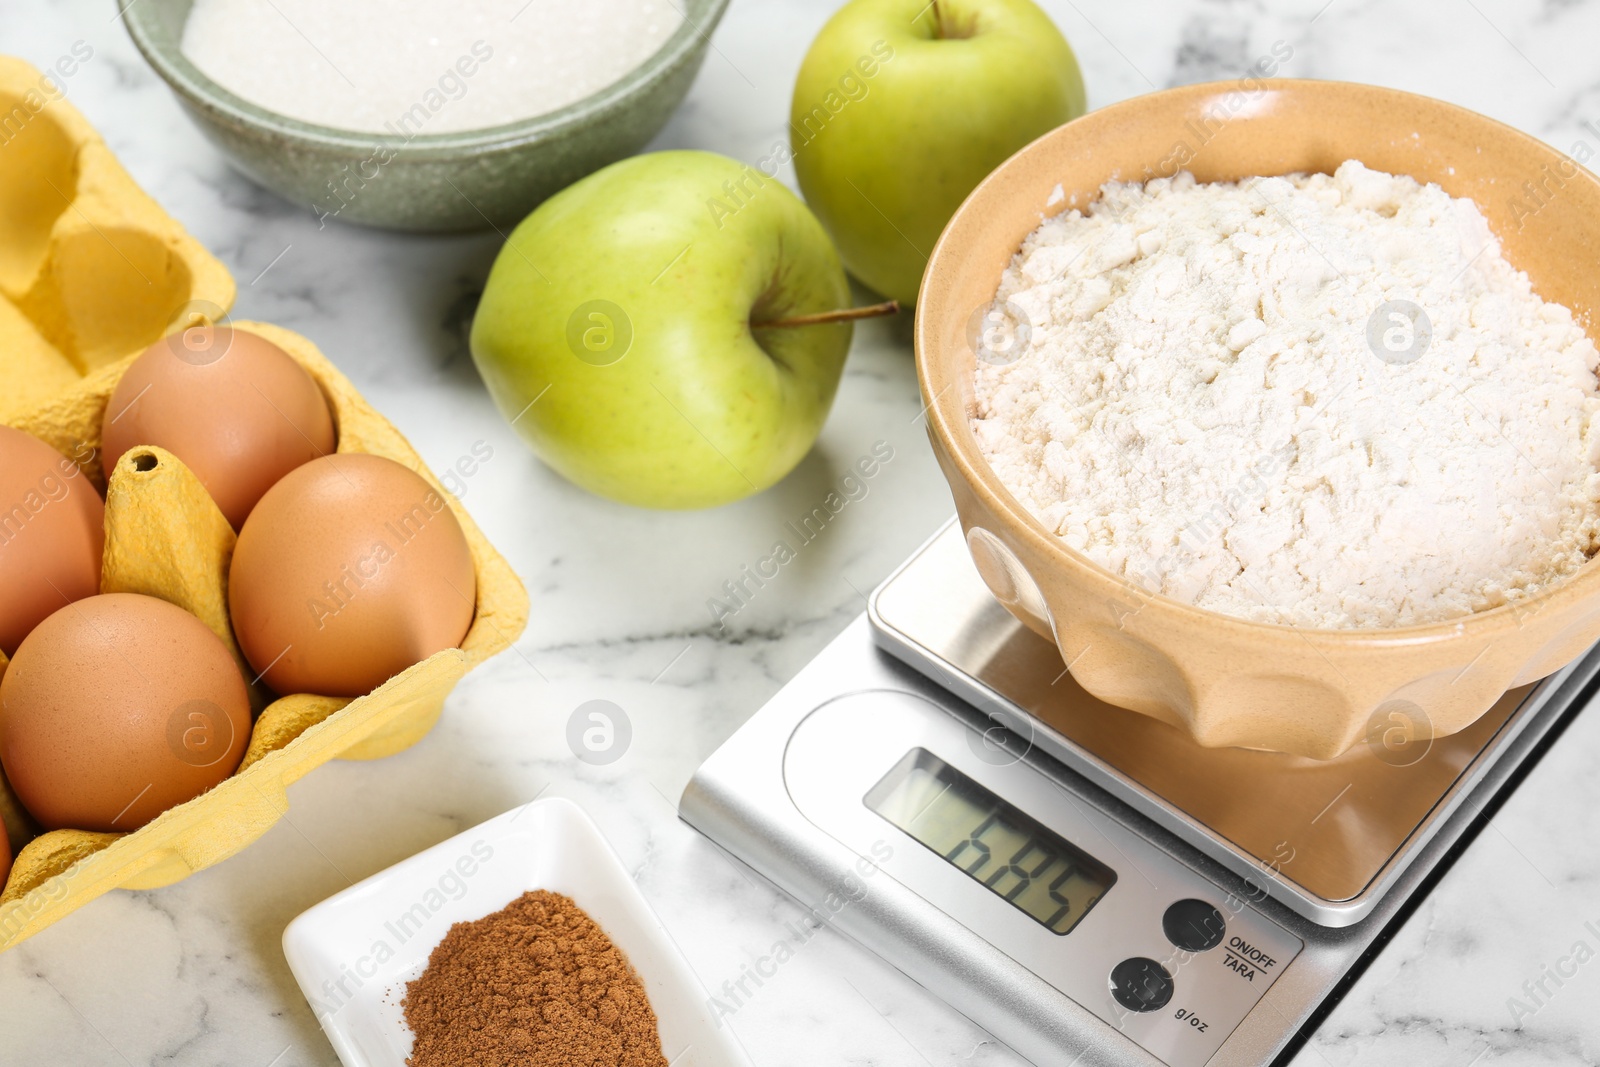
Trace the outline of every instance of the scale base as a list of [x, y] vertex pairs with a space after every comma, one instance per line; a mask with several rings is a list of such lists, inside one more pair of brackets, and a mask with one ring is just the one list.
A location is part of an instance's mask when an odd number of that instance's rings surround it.
[[[993, 912], [958, 893], [955, 882], [885, 862], [860, 898], [835, 913], [830, 924], [890, 962], [1033, 1062], [1120, 1065], [1184, 1067], [1260, 1064], [1289, 1054], [1475, 834], [1484, 819], [1592, 693], [1600, 661], [1595, 651], [1517, 699], [1500, 725], [1439, 794], [1439, 801], [1353, 900], [1309, 902], [1307, 887], [1263, 870], [1259, 858], [1006, 696], [993, 672], [998, 664], [1015, 664], [1019, 626], [988, 597], [974, 571], [975, 595], [962, 600], [964, 546], [948, 527], [878, 589], [870, 607], [704, 763], [684, 791], [679, 810], [685, 820], [804, 904], [822, 900], [847, 880], [871, 851], [828, 811], [867, 810], [842, 773], [849, 762], [879, 758], [885, 772], [913, 746], [912, 739], [836, 746], [830, 762], [814, 751], [807, 761], [839, 772], [832, 790], [800, 782], [790, 761], [816, 731], [797, 732], [820, 709], [850, 694], [888, 690], [938, 710], [922, 718], [952, 758], [1012, 802], [1044, 781], [1066, 801], [1055, 809], [1092, 827], [1063, 834], [1122, 873], [1100, 909], [1140, 878], [1129, 859], [1139, 855], [1157, 894], [1199, 896], [1230, 909], [1228, 927], [1298, 946], [1236, 1021], [1221, 1008], [1205, 1042], [1174, 1038], [1167, 1012], [1119, 1013], [1098, 977], [1086, 986], [1029, 948], [1007, 944], [1008, 904]], [[945, 573], [938, 617], [973, 640], [925, 663], [917, 659], [934, 650], [903, 627], [898, 591], [931, 588], [917, 562], [937, 561]], [[1014, 767], [994, 758], [983, 732], [1008, 713], [1032, 735]], [[1063, 960], [1085, 961], [1096, 977], [1108, 936], [1087, 937], [1094, 914], [1057, 943]], [[1224, 959], [1204, 952], [1180, 959], [1163, 958], [1177, 978], [1175, 1000], [1210, 984], [1181, 969]], [[1148, 921], [1121, 919], [1131, 954], [1151, 954]], [[893, 844], [896, 857], [930, 852], [886, 823], [870, 832]]]

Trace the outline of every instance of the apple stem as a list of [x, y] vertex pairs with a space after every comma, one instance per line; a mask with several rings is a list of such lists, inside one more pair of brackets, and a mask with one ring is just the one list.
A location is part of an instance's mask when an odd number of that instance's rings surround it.
[[946, 17], [946, 9], [941, 7], [940, 0], [931, 0], [926, 10], [932, 17], [934, 40], [953, 40], [969, 38], [977, 33], [976, 16], [969, 11], [964, 19], [960, 12], [952, 12], [948, 21]]
[[897, 314], [900, 309], [898, 301], [891, 300], [881, 303], [862, 307], [838, 309], [824, 312], [781, 319], [752, 323], [752, 328], [765, 329], [786, 328], [835, 323]]

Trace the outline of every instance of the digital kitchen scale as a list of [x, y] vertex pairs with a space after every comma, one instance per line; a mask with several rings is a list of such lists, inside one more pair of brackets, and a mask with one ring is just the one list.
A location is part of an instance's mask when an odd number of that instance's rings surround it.
[[1241, 749], [1205, 749], [1162, 722], [1099, 702], [1074, 684], [1054, 646], [1023, 627], [990, 596], [953, 521], [874, 591], [867, 610], [710, 757], [693, 776], [679, 804], [684, 820], [1038, 1065], [1256, 1065], [1291, 1055], [1596, 687], [1600, 645], [1555, 676], [1508, 694], [1475, 724], [1452, 737], [1399, 744], [1383, 730], [1333, 762]]

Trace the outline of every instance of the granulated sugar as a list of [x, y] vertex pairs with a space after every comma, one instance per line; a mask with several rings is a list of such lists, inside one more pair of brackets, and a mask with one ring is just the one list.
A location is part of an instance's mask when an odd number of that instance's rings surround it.
[[556, 110], [610, 85], [655, 53], [681, 24], [682, 16], [669, 0], [196, 0], [184, 29], [182, 51], [201, 71], [235, 94], [262, 107], [304, 121], [353, 131], [392, 132], [401, 138], [494, 126]]
[[1573, 573], [1596, 550], [1600, 441], [1596, 428], [1596, 350], [1565, 307], [1542, 301], [1509, 262], [1474, 203], [1349, 161], [1335, 173], [1200, 186], [1188, 173], [1142, 185], [1110, 184], [1088, 211], [1059, 214], [1030, 236], [1005, 273], [997, 294], [998, 334], [1017, 331], [1014, 348], [981, 347], [976, 379], [977, 439], [1001, 480], [1067, 544], [1147, 589], [1210, 609], [1260, 621], [1324, 628], [1394, 626], [1448, 619], [1531, 594]]

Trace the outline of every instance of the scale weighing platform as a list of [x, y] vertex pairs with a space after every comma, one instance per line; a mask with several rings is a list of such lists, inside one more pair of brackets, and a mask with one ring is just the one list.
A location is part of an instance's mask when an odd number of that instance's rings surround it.
[[1395, 749], [1361, 744], [1332, 762], [1243, 749], [1206, 749], [1154, 719], [1101, 703], [1074, 684], [1054, 646], [1025, 628], [991, 597], [953, 520], [875, 591], [867, 610], [698, 768], [679, 803], [682, 818], [809, 907], [836, 893], [849, 902], [830, 921], [1036, 1064], [1191, 1066], [1265, 1063], [1290, 1057], [1600, 683], [1600, 645], [1548, 680], [1513, 691], [1462, 733]]

